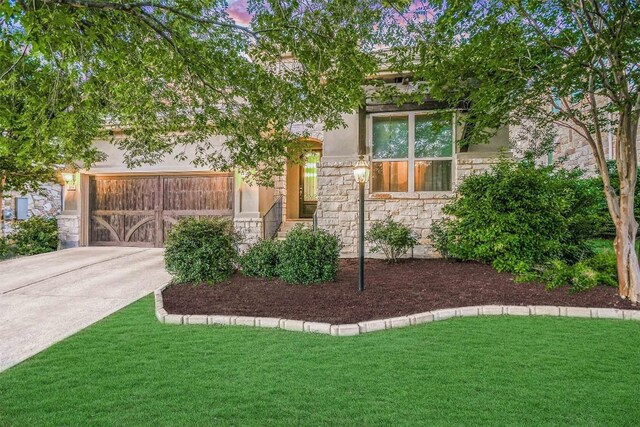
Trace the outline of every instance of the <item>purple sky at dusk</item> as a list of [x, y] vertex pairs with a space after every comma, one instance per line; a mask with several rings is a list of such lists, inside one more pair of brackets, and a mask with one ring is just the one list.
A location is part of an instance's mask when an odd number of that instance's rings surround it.
[[251, 16], [247, 10], [247, 0], [230, 0], [228, 10], [229, 16], [233, 19], [239, 24], [243, 25], [247, 25], [251, 20]]
[[[248, 25], [251, 20], [251, 16], [247, 10], [247, 0], [229, 0], [227, 10], [231, 18], [241, 25]], [[424, 0], [414, 0], [408, 10], [413, 13], [417, 12], [429, 18], [433, 17], [431, 10]]]

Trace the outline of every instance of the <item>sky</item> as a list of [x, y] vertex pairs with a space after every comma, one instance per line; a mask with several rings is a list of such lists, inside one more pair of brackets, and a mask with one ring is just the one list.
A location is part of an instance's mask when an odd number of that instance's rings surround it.
[[247, 10], [247, 0], [229, 0], [229, 6], [227, 10], [231, 18], [235, 20], [239, 24], [244, 25], [248, 25], [251, 19], [251, 17]]
[[[229, 0], [227, 11], [230, 17], [236, 21], [239, 25], [248, 25], [251, 20], [251, 16], [247, 10], [247, 0]], [[409, 10], [412, 12], [422, 12], [425, 16], [430, 17], [434, 16], [430, 12], [429, 8], [424, 0], [413, 0]]]

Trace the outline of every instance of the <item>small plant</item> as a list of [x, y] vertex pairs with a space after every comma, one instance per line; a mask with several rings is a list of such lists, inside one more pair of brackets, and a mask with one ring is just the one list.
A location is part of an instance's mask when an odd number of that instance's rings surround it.
[[549, 262], [537, 277], [526, 277], [531, 280], [539, 279], [545, 283], [548, 290], [569, 285], [571, 292], [579, 292], [589, 290], [601, 284], [617, 287], [617, 274], [615, 254], [611, 251], [599, 253], [598, 254], [572, 265], [560, 260], [556, 260]]
[[11, 241], [15, 255], [32, 255], [49, 252], [57, 250], [59, 242], [57, 220], [54, 218], [32, 217], [28, 219], [17, 223], [15, 231], [8, 237]]
[[286, 283], [308, 285], [314, 283], [321, 283], [335, 280], [338, 269], [341, 244], [338, 237], [324, 230], [312, 230], [297, 224], [287, 235], [280, 248], [277, 269], [279, 277]]
[[585, 262], [582, 261], [577, 263], [572, 267], [571, 292], [579, 292], [591, 289], [598, 285], [599, 274], [592, 268], [588, 266]]
[[240, 240], [240, 236], [236, 231], [231, 220], [227, 218], [214, 217], [201, 219], [189, 218], [183, 218], [171, 230], [165, 243], [165, 262], [167, 270], [173, 275], [175, 283], [216, 283], [226, 280], [233, 274], [238, 257], [238, 244]]
[[418, 240], [414, 233], [406, 226], [394, 220], [389, 216], [383, 220], [374, 222], [366, 236], [366, 240], [374, 244], [370, 251], [375, 252], [382, 252], [388, 262], [396, 262], [398, 258], [418, 244]]
[[547, 290], [555, 289], [570, 284], [573, 274], [572, 267], [562, 260], [552, 260], [543, 270], [540, 275], [540, 280], [544, 282]]
[[281, 242], [277, 240], [268, 239], [260, 241], [251, 247], [240, 259], [240, 265], [243, 273], [248, 276], [268, 278], [270, 279], [278, 276], [278, 260], [280, 252]]
[[3, 237], [0, 237], [0, 260], [2, 260], [7, 259], [11, 257], [13, 252], [13, 249], [7, 238]]
[[617, 259], [615, 253], [611, 248], [598, 253], [584, 261], [586, 265], [596, 271], [598, 276], [598, 283], [614, 287], [618, 287]]

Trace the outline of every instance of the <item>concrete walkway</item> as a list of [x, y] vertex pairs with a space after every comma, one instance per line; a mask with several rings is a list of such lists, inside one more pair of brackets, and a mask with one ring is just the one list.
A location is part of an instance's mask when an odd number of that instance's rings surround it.
[[167, 283], [169, 276], [164, 267], [161, 249], [98, 247], [72, 249], [0, 262], [0, 372], [18, 363], [120, 309]]

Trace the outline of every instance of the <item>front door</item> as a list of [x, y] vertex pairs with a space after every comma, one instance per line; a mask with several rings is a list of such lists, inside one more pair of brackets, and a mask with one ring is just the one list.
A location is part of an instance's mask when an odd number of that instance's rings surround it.
[[304, 163], [300, 166], [299, 201], [300, 210], [299, 213], [300, 218], [312, 218], [317, 206], [318, 185], [317, 174], [317, 168], [320, 158], [320, 151], [313, 151], [313, 152], [306, 154]]

